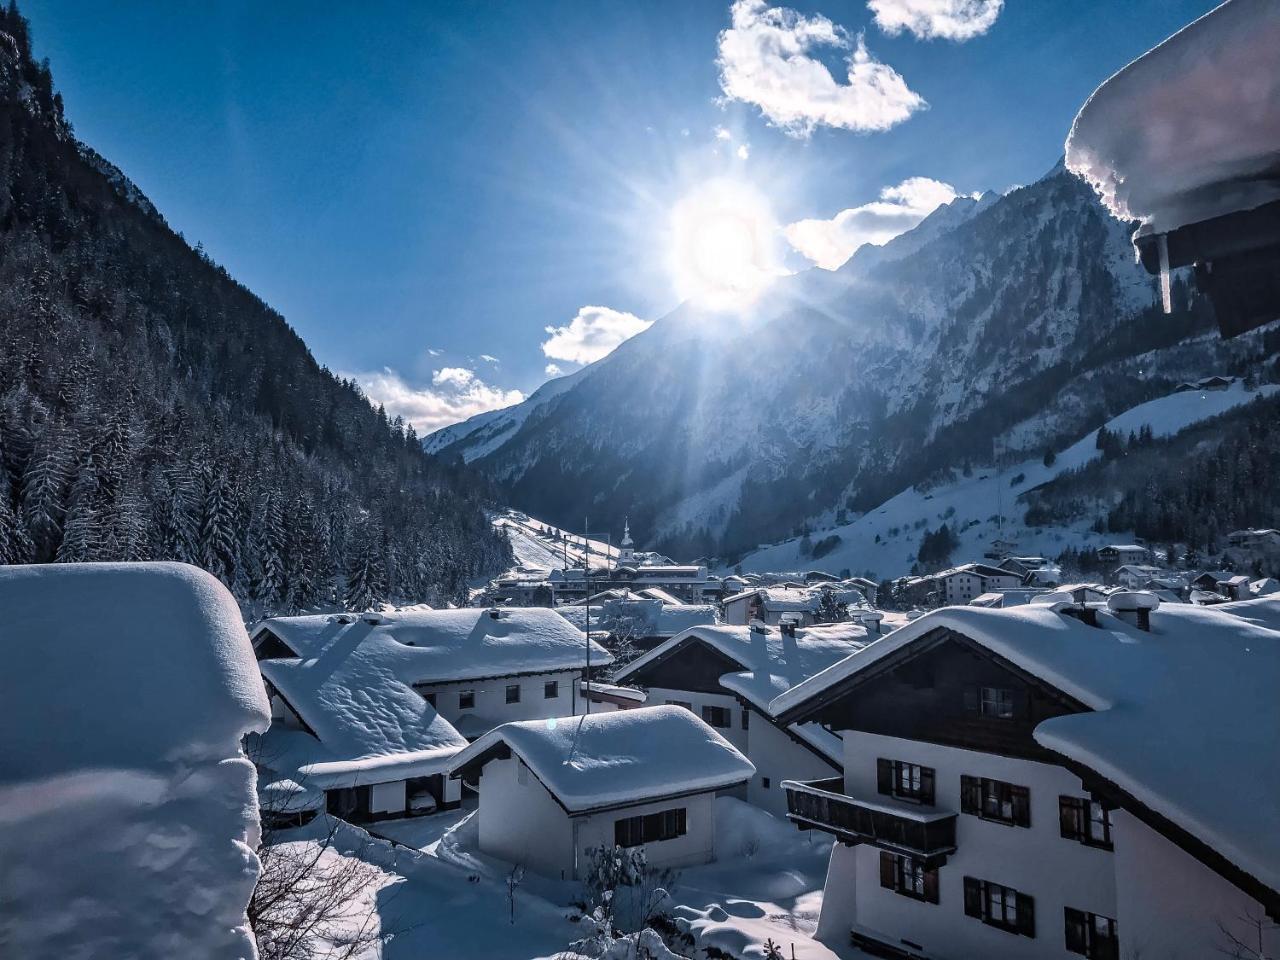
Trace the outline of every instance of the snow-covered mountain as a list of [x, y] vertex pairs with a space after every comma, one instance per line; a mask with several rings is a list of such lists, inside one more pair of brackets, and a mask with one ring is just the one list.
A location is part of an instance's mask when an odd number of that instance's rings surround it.
[[1128, 226], [1108, 216], [1089, 188], [1058, 165], [1039, 181], [1001, 196], [956, 200], [882, 248], [864, 248], [837, 272], [812, 270], [780, 281], [744, 316], [713, 314], [685, 304], [593, 366], [543, 388], [522, 404], [428, 437], [429, 450], [462, 453], [507, 486], [515, 506], [562, 524], [590, 512], [593, 525], [620, 527], [625, 514], [651, 545], [678, 555], [733, 555], [820, 523], [843, 522], [932, 476], [1024, 449], [1029, 457], [1064, 448], [1114, 414], [1171, 390], [1178, 378], [1219, 372], [1216, 343], [1187, 348], [1209, 321], [1182, 283], [1173, 317], [1157, 313], [1153, 282], [1134, 262]]

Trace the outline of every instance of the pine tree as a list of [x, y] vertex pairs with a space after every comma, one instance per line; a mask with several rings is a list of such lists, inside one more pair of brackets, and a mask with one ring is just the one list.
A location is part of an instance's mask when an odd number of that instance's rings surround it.
[[347, 580], [344, 602], [347, 609], [354, 611], [365, 611], [377, 608], [385, 599], [384, 572], [382, 565], [382, 546], [380, 532], [373, 523], [365, 521], [356, 528], [354, 549], [347, 571]]
[[235, 579], [237, 543], [234, 505], [229, 484], [221, 471], [215, 467], [207, 467], [199, 530], [200, 565], [228, 585]]

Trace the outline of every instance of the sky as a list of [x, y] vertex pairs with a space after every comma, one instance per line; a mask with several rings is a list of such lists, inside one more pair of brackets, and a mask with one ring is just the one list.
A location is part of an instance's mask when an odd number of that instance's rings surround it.
[[415, 422], [420, 433], [520, 399], [546, 380], [598, 359], [688, 298], [733, 312], [778, 276], [804, 269], [835, 269], [863, 242], [883, 243], [955, 196], [1030, 183], [1054, 166], [1077, 108], [1106, 77], [1214, 5], [1210, 0], [834, 0], [771, 8], [760, 0], [534, 0], [438, 3], [379, 0], [340, 7], [312, 2], [23, 0], [39, 56], [47, 56], [77, 135], [129, 174], [173, 226], [284, 315], [329, 369], [358, 379], [372, 399]]

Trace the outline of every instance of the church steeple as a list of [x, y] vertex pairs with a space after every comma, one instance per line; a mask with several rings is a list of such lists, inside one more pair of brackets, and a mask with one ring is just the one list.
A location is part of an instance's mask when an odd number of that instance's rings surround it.
[[620, 544], [620, 551], [618, 559], [619, 564], [624, 565], [632, 565], [634, 560], [634, 544], [629, 532], [629, 518], [624, 518], [624, 534]]

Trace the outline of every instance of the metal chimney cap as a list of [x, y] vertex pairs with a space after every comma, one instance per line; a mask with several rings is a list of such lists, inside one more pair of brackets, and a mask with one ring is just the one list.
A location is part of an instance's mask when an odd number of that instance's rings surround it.
[[1127, 612], [1141, 610], [1157, 610], [1160, 604], [1160, 597], [1149, 591], [1118, 591], [1109, 595], [1107, 599], [1108, 609], [1114, 613]]

